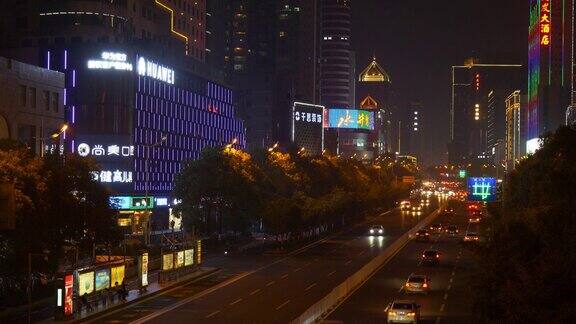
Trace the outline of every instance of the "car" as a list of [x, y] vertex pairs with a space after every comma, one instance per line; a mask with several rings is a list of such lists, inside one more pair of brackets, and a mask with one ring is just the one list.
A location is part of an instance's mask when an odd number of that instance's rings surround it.
[[447, 214], [451, 214], [450, 215], [454, 214], [455, 211], [453, 207], [445, 207], [447, 208], [443, 211]]
[[449, 225], [446, 230], [446, 234], [447, 233], [450, 235], [457, 235], [459, 231], [456, 225]]
[[418, 241], [422, 241], [426, 242], [430, 241], [430, 233], [428, 230], [424, 229], [417, 231], [415, 235], [415, 240]]
[[411, 204], [410, 200], [403, 200], [400, 202], [400, 206], [401, 210], [409, 210], [411, 206]]
[[468, 232], [464, 235], [463, 240], [463, 242], [478, 242], [479, 240], [479, 236], [477, 233], [473, 232]]
[[429, 226], [430, 231], [436, 233], [440, 233], [442, 230], [442, 224], [438, 223], [437, 223], [430, 225], [430, 228]]
[[440, 254], [439, 251], [435, 250], [425, 250], [422, 255], [422, 264], [429, 265], [438, 265], [439, 263]]
[[422, 210], [422, 206], [420, 205], [416, 205], [418, 206], [412, 206], [412, 211], [414, 212], [418, 212]]
[[409, 300], [396, 300], [390, 303], [386, 309], [387, 315], [387, 323], [418, 323], [420, 316], [420, 306], [415, 301]]
[[372, 225], [369, 229], [368, 231], [370, 235], [383, 235], [384, 233], [384, 227], [381, 225]]
[[415, 274], [411, 274], [404, 285], [403, 289], [405, 293], [420, 293], [427, 294], [430, 288], [430, 278], [425, 275]]

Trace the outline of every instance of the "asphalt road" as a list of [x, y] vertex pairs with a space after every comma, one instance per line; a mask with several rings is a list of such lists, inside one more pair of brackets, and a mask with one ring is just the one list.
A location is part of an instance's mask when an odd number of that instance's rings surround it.
[[406, 214], [397, 210], [372, 218], [369, 223], [385, 225], [386, 233], [381, 237], [367, 236], [367, 226], [354, 227], [343, 233], [334, 235], [302, 249], [289, 256], [275, 258], [253, 255], [232, 255], [215, 260], [207, 266], [215, 266], [225, 269], [210, 279], [184, 285], [166, 293], [92, 321], [96, 323], [171, 323], [286, 323], [295, 318], [377, 255], [396, 239], [412, 227], [433, 208], [420, 215]]
[[[453, 238], [447, 234], [434, 235], [431, 242], [421, 242], [411, 241], [392, 259], [369, 280], [334, 311], [328, 317], [323, 323], [386, 323], [385, 307], [395, 299], [413, 300], [421, 305], [421, 323], [468, 323], [473, 322], [471, 307], [471, 290], [469, 285], [475, 264], [472, 254], [460, 242], [464, 234], [468, 230], [478, 232], [478, 224], [468, 224], [468, 215], [461, 205], [454, 216], [441, 215], [432, 223], [450, 223], [458, 226], [460, 234]], [[402, 290], [403, 286], [411, 273], [428, 275], [431, 279], [431, 290], [428, 295], [405, 294]], [[422, 252], [429, 248], [437, 249], [441, 253], [439, 266], [427, 266], [420, 264]]]

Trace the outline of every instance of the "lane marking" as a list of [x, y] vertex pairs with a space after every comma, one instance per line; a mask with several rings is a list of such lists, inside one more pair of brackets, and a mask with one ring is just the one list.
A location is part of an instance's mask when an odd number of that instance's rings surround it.
[[310, 285], [303, 291], [308, 291], [309, 290], [318, 284], [314, 283]]
[[403, 291], [404, 289], [404, 285], [402, 285], [398, 291], [399, 293]]
[[214, 312], [207, 315], [205, 318], [209, 318], [221, 312], [219, 311], [221, 310], [218, 310]]
[[451, 275], [453, 277], [455, 275], [455, 271], [453, 271]]
[[283, 303], [277, 307], [276, 306], [276, 310], [278, 310], [282, 308], [290, 302], [290, 300], [287, 300], [287, 301]]
[[288, 277], [290, 275], [286, 274], [282, 276], [281, 279], [284, 279]]
[[293, 272], [297, 272], [301, 270], [301, 268], [297, 268], [293, 270]]
[[445, 307], [445, 304], [443, 303], [440, 308], [440, 312], [443, 312]]
[[249, 294], [252, 295], [253, 295], [261, 291], [261, 289], [257, 289], [253, 291]]
[[366, 251], [363, 251], [359, 253], [358, 256], [362, 256]]
[[312, 262], [308, 262], [303, 266], [305, 267], [309, 266], [313, 263]]
[[448, 284], [447, 290], [450, 290], [452, 286], [451, 283], [449, 286]]
[[449, 282], [452, 283], [453, 283], [453, 278], [450, 278]]
[[267, 287], [272, 285], [275, 284], [275, 281], [272, 281], [266, 284]]
[[350, 260], [346, 262], [345, 265], [349, 265], [352, 261], [353, 260]]
[[337, 272], [335, 270], [327, 274], [327, 277], [329, 277], [333, 275], [333, 274]]
[[242, 301], [242, 298], [240, 298], [235, 301], [229, 304], [231, 306], [232, 306]]
[[445, 300], [447, 300], [448, 296], [448, 292], [447, 294], [446, 292], [443, 298]]

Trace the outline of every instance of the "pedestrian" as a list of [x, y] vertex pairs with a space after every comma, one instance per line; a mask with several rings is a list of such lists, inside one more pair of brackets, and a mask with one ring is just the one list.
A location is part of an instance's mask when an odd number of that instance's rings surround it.
[[86, 293], [84, 293], [81, 298], [81, 303], [86, 307], [86, 311], [89, 312], [93, 311], [93, 307], [92, 306], [88, 300], [88, 294]]
[[102, 292], [100, 298], [101, 296], [101, 302], [103, 307], [105, 308], [107, 306], [108, 298], [108, 288], [105, 288]]
[[120, 295], [122, 300], [125, 302], [128, 294], [126, 287], [125, 282], [123, 282], [120, 287], [120, 290], [121, 294]]

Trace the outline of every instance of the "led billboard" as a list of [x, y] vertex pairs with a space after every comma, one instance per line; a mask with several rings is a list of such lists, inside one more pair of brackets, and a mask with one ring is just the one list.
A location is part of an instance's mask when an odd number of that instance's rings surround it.
[[295, 102], [293, 106], [292, 127], [292, 142], [299, 148], [304, 148], [306, 154], [311, 155], [319, 155], [323, 152], [324, 130], [323, 124], [324, 112], [324, 106]]
[[495, 178], [487, 178], [470, 177], [468, 180], [468, 201], [492, 201], [496, 200], [497, 182]]
[[366, 110], [350, 109], [328, 109], [328, 127], [331, 128], [355, 129], [368, 130], [374, 130], [374, 112]]

